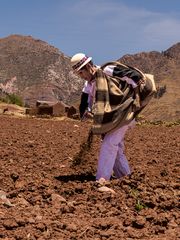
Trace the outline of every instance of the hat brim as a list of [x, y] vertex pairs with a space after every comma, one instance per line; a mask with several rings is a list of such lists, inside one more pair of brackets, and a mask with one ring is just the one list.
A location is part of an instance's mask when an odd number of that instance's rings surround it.
[[92, 57], [88, 57], [84, 63], [79, 67], [76, 69], [74, 70], [77, 72], [82, 68], [88, 63], [92, 60]]

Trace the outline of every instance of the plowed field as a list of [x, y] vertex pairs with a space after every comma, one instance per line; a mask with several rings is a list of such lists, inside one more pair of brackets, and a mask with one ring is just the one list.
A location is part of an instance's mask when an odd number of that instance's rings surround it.
[[79, 161], [74, 160], [82, 146], [86, 149], [84, 144], [86, 141], [91, 123], [68, 119], [63, 120], [30, 118], [20, 118], [0, 115], [0, 134], [1, 138], [0, 145], [0, 238], [8, 240], [47, 240], [77, 240], [81, 239], [92, 240], [146, 239], [150, 240], [159, 239], [163, 240], [180, 239], [180, 226], [178, 194], [179, 186], [178, 178], [180, 162], [180, 126], [150, 125], [138, 125], [127, 133], [125, 140], [126, 154], [132, 170], [132, 175], [119, 180], [114, 179], [105, 184], [116, 193], [99, 191], [99, 183], [95, 182], [95, 177], [99, 148], [101, 142], [98, 136], [94, 136], [91, 149], [83, 154]]

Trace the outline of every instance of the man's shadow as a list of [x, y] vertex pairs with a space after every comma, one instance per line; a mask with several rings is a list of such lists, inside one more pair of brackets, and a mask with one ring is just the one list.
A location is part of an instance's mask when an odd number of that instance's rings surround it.
[[91, 173], [83, 173], [81, 174], [77, 174], [67, 175], [63, 175], [55, 176], [55, 180], [56, 179], [63, 182], [75, 181], [82, 182], [90, 181], [94, 181], [96, 180], [95, 176]]

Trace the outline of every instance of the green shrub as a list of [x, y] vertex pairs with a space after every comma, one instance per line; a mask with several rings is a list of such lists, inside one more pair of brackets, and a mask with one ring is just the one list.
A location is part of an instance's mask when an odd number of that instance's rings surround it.
[[23, 101], [21, 97], [17, 95], [13, 94], [6, 94], [6, 96], [2, 97], [0, 100], [7, 103], [11, 104], [15, 104], [19, 106], [23, 106]]

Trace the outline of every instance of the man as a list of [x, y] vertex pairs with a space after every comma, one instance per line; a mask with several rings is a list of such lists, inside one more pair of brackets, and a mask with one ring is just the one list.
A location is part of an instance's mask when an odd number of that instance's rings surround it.
[[[137, 90], [137, 86], [136, 81], [141, 78], [141, 76], [138, 72], [133, 70], [133, 73], [131, 70], [131, 75], [132, 79], [127, 77], [126, 74], [128, 72], [123, 72], [121, 68], [121, 71], [118, 66], [118, 69], [115, 65], [111, 64], [104, 67], [103, 70], [107, 75], [117, 77], [121, 77], [122, 82], [123, 81], [127, 81], [134, 89], [136, 94], [136, 105], [139, 105], [140, 103], [139, 96]], [[88, 115], [91, 119], [91, 114], [87, 114], [92, 112], [92, 104], [93, 106], [92, 99], [92, 92], [93, 86], [92, 82], [85, 81], [84, 85], [82, 90], [80, 103], [79, 108], [80, 116], [81, 120], [88, 118]], [[96, 65], [97, 69], [101, 67]], [[135, 75], [134, 73], [135, 71]]]
[[[126, 131], [134, 125], [136, 115], [148, 102], [146, 96], [150, 97], [152, 92], [152, 85], [150, 81], [148, 82], [150, 87], [146, 87], [145, 79], [145, 75], [136, 69], [128, 66], [114, 62], [106, 64], [100, 68], [93, 64], [91, 57], [87, 57], [84, 53], [77, 53], [71, 59], [71, 63], [75, 74], [88, 82], [91, 86], [91, 90], [89, 96], [92, 107], [93, 116], [94, 120], [92, 128], [92, 132], [95, 134], [103, 134], [104, 138], [101, 144], [96, 177], [96, 180], [102, 179], [109, 180], [114, 170], [115, 177], [120, 178], [130, 174], [130, 168], [124, 152], [124, 138]], [[139, 94], [137, 94], [137, 90], [141, 84], [144, 86], [141, 90], [142, 102], [139, 102]], [[105, 72], [105, 67], [107, 71]]]

